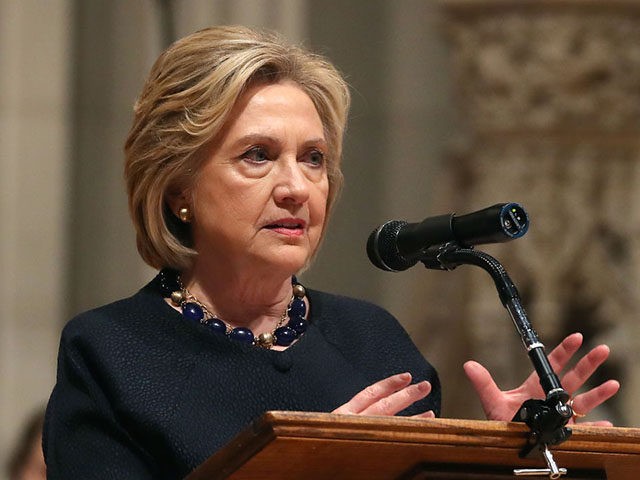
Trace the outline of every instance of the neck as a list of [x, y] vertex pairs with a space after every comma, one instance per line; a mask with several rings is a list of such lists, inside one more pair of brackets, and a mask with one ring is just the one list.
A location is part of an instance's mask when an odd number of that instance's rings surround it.
[[222, 272], [200, 266], [196, 263], [190, 271], [183, 272], [182, 279], [184, 286], [214, 313], [230, 325], [247, 327], [257, 333], [271, 330], [275, 322], [279, 320], [288, 305], [292, 295], [291, 276], [285, 274], [278, 276], [273, 274], [261, 277], [255, 272], [247, 272], [246, 274]]

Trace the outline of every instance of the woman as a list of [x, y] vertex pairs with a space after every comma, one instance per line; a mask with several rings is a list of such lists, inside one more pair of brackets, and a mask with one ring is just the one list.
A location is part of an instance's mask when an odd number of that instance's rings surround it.
[[[67, 325], [61, 339], [58, 380], [49, 404], [44, 445], [50, 478], [182, 478], [266, 410], [332, 411], [336, 413], [433, 416], [440, 414], [439, 378], [392, 316], [371, 304], [303, 288], [294, 276], [310, 263], [322, 239], [330, 211], [341, 186], [340, 157], [349, 101], [348, 87], [333, 66], [321, 57], [286, 44], [276, 37], [240, 27], [221, 27], [200, 31], [174, 44], [157, 59], [135, 108], [135, 117], [125, 148], [129, 202], [141, 258], [162, 272], [148, 285], [132, 297], [78, 316]], [[491, 418], [510, 419], [524, 399], [540, 393], [534, 378], [515, 391], [500, 392], [484, 368], [471, 362], [465, 367]], [[609, 353], [604, 345], [591, 351], [565, 378], [572, 391], [578, 389]], [[576, 408], [585, 413], [617, 391], [617, 383], [610, 382], [576, 398]], [[561, 368], [580, 346], [580, 335], [567, 338], [550, 357]]]

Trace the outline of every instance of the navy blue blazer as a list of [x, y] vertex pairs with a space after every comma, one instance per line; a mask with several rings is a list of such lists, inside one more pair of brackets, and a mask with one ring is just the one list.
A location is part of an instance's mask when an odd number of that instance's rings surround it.
[[59, 353], [57, 381], [48, 405], [43, 442], [49, 479], [181, 479], [227, 442], [252, 421], [268, 410], [329, 412], [346, 402], [368, 385], [396, 373], [410, 371], [416, 381], [429, 380], [434, 390], [428, 397], [402, 412], [408, 415], [430, 410], [440, 413], [440, 385], [435, 370], [423, 357], [395, 318], [381, 308], [366, 302], [311, 290], [307, 291], [310, 304], [309, 329], [297, 342], [284, 351], [267, 350], [236, 342], [185, 319], [164, 301], [157, 278], [133, 296], [80, 315], [68, 323], [62, 334]]

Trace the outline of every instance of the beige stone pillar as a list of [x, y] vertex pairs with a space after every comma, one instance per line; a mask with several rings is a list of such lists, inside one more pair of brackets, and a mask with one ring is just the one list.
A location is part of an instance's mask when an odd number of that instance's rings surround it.
[[[542, 339], [551, 346], [569, 331], [584, 331], [588, 345], [605, 341], [615, 350], [610, 373], [620, 376], [625, 385], [618, 400], [592, 417], [606, 416], [625, 424], [639, 425], [640, 419], [635, 403], [640, 394], [640, 262], [640, 197], [640, 89], [640, 3], [633, 1], [602, 2], [585, 0], [526, 1], [520, 0], [449, 0], [441, 2], [446, 13], [459, 108], [465, 123], [456, 152], [448, 161], [449, 190], [461, 207], [476, 208], [513, 200], [523, 204], [531, 216], [530, 234], [518, 241], [486, 249], [502, 260], [521, 291], [532, 320]], [[443, 334], [443, 341], [455, 343], [462, 339], [472, 355], [490, 367], [505, 387], [517, 384], [528, 361], [485, 273], [470, 266], [456, 273], [457, 291], [435, 290], [457, 306], [452, 312], [441, 312], [431, 318], [434, 324], [453, 314], [461, 332]], [[465, 409], [464, 401], [452, 397], [457, 414]]]
[[0, 216], [2, 223], [0, 239], [0, 389], [0, 465], [4, 467], [9, 449], [27, 416], [45, 403], [53, 384], [60, 321], [65, 309], [65, 289], [67, 276], [66, 219], [69, 209], [68, 163], [70, 124], [68, 103], [70, 94], [69, 89], [71, 26], [71, 2], [64, 0], [41, 1], [25, 0], [20, 2], [0, 0], [0, 172]]

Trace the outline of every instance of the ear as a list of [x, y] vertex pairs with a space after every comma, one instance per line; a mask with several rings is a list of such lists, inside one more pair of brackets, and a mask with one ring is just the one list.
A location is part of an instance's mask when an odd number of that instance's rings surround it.
[[169, 192], [165, 195], [165, 200], [170, 209], [174, 216], [180, 219], [179, 213], [180, 209], [185, 207], [190, 208], [191, 206], [190, 196], [184, 191], [175, 191]]

